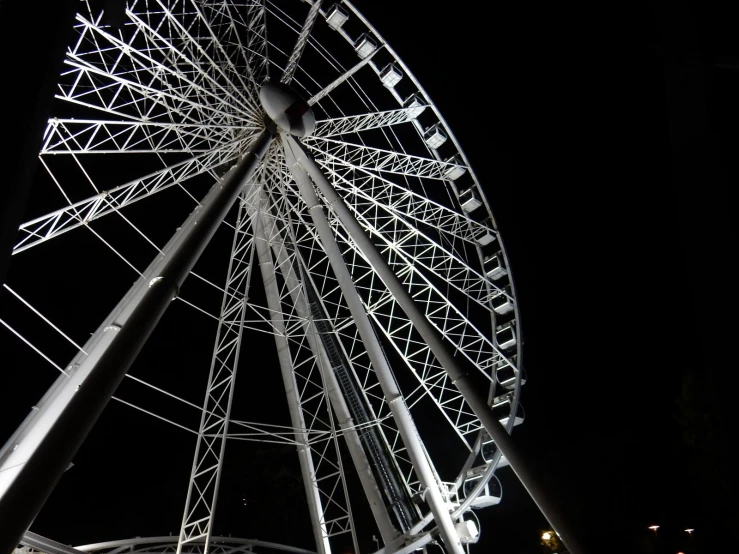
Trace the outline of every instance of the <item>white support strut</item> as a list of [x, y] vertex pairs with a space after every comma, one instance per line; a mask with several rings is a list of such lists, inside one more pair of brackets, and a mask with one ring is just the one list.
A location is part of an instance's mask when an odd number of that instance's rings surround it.
[[325, 252], [333, 269], [368, 353], [370, 359], [411, 460], [425, 491], [425, 495], [441, 534], [448, 549], [455, 554], [465, 554], [451, 517], [420, 441], [419, 436], [401, 392], [398, 388], [365, 309], [355, 287], [308, 174], [300, 164], [305, 156], [301, 154], [302, 150], [293, 138], [283, 133], [282, 138], [288, 165], [299, 187], [302, 199], [307, 205], [313, 221], [321, 238]]

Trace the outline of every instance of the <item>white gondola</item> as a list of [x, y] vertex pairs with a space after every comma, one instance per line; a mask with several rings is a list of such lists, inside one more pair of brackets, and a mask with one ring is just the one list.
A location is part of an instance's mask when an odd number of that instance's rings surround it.
[[480, 207], [482, 204], [474, 188], [470, 188], [460, 193], [459, 198], [460, 204], [462, 208], [465, 212], [470, 213]]
[[464, 166], [462, 161], [458, 155], [454, 155], [446, 160], [444, 162], [451, 165], [444, 171], [444, 178], [449, 180], [454, 181], [466, 173], [466, 169]]
[[511, 312], [514, 308], [509, 287], [506, 287], [502, 292], [498, 292], [491, 300], [491, 304], [495, 312], [501, 315]]
[[390, 88], [394, 87], [403, 78], [403, 74], [402, 70], [398, 68], [395, 64], [389, 63], [380, 73], [380, 78], [384, 86]]
[[[488, 464], [492, 462], [498, 451], [498, 448], [494, 441], [485, 433], [482, 443], [480, 453], [484, 461]], [[509, 465], [508, 459], [505, 456], [501, 454], [496, 467], [504, 467]]]
[[514, 327], [512, 324], [506, 324], [498, 327], [496, 331], [495, 336], [498, 347], [505, 350], [514, 347], [516, 344], [516, 335]]
[[349, 17], [348, 13], [342, 8], [338, 4], [334, 4], [326, 13], [326, 20], [328, 24], [331, 28], [335, 30], [339, 30], [348, 19]]
[[[500, 483], [494, 474], [486, 484], [482, 492], [471, 504], [471, 508], [482, 508], [498, 504], [502, 496], [502, 490]], [[467, 475], [463, 483], [462, 489], [465, 497], [469, 496], [480, 481], [487, 466], [481, 466], [467, 470]]]
[[443, 145], [447, 141], [447, 136], [439, 123], [432, 126], [424, 132], [424, 140], [430, 148], [437, 149]]
[[364, 59], [370, 56], [377, 48], [377, 44], [367, 33], [363, 33], [355, 43], [355, 50], [360, 58]]
[[483, 222], [482, 226], [475, 230], [474, 235], [476, 242], [482, 246], [486, 246], [494, 241], [496, 237], [492, 229], [489, 228], [485, 222]]
[[480, 532], [475, 520], [463, 520], [456, 523], [455, 528], [462, 544], [474, 544], [479, 540]]
[[[507, 361], [502, 359], [495, 363], [495, 376], [498, 383], [506, 389], [512, 389], [515, 385], [518, 373], [520, 373], [521, 386], [526, 383], [526, 375], [525, 370], [516, 368]], [[514, 354], [509, 357], [512, 363], [516, 364], [516, 355]]]
[[[512, 413], [511, 413], [514, 390], [494, 398], [492, 408], [494, 414], [498, 418], [502, 425], [507, 426]], [[523, 407], [519, 402], [514, 416], [513, 427], [518, 426], [524, 422], [525, 414]]]
[[505, 267], [502, 256], [498, 254], [496, 254], [485, 259], [484, 264], [484, 268], [487, 276], [494, 280], [498, 280], [507, 274], [507, 270]]
[[413, 94], [405, 100], [404, 104], [404, 108], [408, 109], [409, 116], [412, 120], [416, 118], [426, 109], [426, 105], [421, 98], [417, 94]]

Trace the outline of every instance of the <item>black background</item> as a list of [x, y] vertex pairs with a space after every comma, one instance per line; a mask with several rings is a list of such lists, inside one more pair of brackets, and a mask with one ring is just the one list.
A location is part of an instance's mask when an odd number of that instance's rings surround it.
[[[519, 296], [528, 380], [523, 397], [528, 421], [513, 433], [574, 517], [574, 524], [588, 539], [591, 552], [728, 552], [737, 550], [736, 466], [729, 454], [737, 423], [732, 401], [737, 385], [734, 258], [735, 252], [737, 81], [739, 70], [716, 66], [716, 57], [737, 54], [729, 14], [684, 2], [602, 6], [549, 4], [434, 3], [407, 2], [356, 2], [358, 6], [401, 56], [445, 115], [487, 192], [506, 245]], [[121, 526], [106, 519], [104, 505], [116, 502], [116, 471], [124, 471], [127, 456], [159, 458], [178, 445], [175, 438], [122, 447], [102, 429], [95, 431], [98, 443], [80, 454], [81, 476], [68, 475], [33, 529], [67, 543], [123, 538], [104, 534]], [[547, 525], [508, 468], [500, 472], [505, 497], [501, 505], [483, 513], [482, 539], [472, 551], [539, 552], [538, 536]], [[164, 529], [154, 516], [169, 499], [143, 493], [125, 501], [132, 520], [128, 535], [166, 534], [177, 527]], [[276, 511], [272, 533], [306, 537], [290, 517], [290, 502], [267, 499], [276, 492], [266, 490], [263, 505]], [[164, 481], [183, 482], [163, 468], [138, 475], [156, 490]], [[237, 464], [266, 464], [271, 453], [235, 450]], [[7, 388], [2, 420], [14, 423], [28, 404], [15, 405]], [[59, 514], [70, 509], [85, 515], [73, 530]], [[645, 527], [660, 524], [660, 544]], [[684, 528], [696, 528], [695, 541], [689, 544]], [[239, 515], [221, 521], [236, 526]]]

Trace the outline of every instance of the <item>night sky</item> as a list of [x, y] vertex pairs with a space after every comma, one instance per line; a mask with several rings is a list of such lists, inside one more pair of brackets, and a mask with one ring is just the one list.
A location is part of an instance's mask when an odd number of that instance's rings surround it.
[[[513, 433], [596, 552], [730, 552], [739, 550], [738, 479], [729, 453], [738, 423], [733, 401], [737, 389], [735, 257], [736, 163], [739, 68], [715, 68], [715, 57], [739, 54], [730, 25], [686, 2], [654, 3], [635, 8], [488, 4], [483, 12], [477, 3], [454, 3], [455, 11], [429, 9], [428, 2], [355, 2], [401, 56], [446, 117], [486, 191], [507, 248], [518, 293], [528, 382], [522, 392], [527, 421]], [[133, 431], [121, 441], [120, 417], [148, 425], [146, 418], [114, 404], [117, 416], [104, 417], [93, 433], [95, 448], [85, 447], [34, 526], [33, 531], [74, 544], [121, 538], [108, 533], [122, 529], [120, 518], [130, 519], [128, 536], [177, 533], [183, 497], [164, 528], [157, 517], [175, 490], [184, 496], [192, 439], [168, 433], [145, 437]], [[471, 552], [537, 553], [545, 521], [508, 467], [498, 472], [503, 486], [503, 503], [482, 513], [482, 537]], [[311, 535], [288, 517], [302, 491], [289, 467], [275, 478], [282, 495], [241, 480], [222, 494], [218, 528], [235, 535], [242, 519], [266, 506], [275, 515], [264, 531], [247, 527], [248, 536], [274, 540], [290, 528], [297, 538]], [[256, 476], [293, 453], [239, 446], [233, 449], [234, 474], [247, 468]], [[0, 407], [3, 438], [26, 412], [29, 402], [9, 400]], [[130, 459], [150, 459], [149, 471], [126, 476]], [[161, 350], [178, 345], [181, 335], [158, 330]], [[125, 493], [136, 482], [155, 492], [133, 496]], [[174, 455], [188, 459], [169, 472], [167, 459]], [[660, 524], [661, 544], [645, 528]], [[256, 500], [245, 508], [241, 500], [243, 490]], [[2, 372], [14, 371], [12, 349]], [[696, 528], [694, 544], [688, 543], [685, 528]], [[117, 505], [113, 522], [105, 514], [107, 505]], [[159, 368], [175, 380], [177, 367]], [[186, 338], [196, 341], [201, 331], [189, 329]], [[214, 324], [202, 331], [210, 342]]]

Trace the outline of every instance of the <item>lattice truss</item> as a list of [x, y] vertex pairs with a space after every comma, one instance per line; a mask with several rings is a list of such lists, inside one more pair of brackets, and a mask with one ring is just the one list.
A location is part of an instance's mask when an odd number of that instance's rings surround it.
[[250, 233], [251, 221], [249, 206], [258, 192], [258, 186], [245, 187], [238, 204], [238, 212], [216, 335], [215, 343], [196, 446], [180, 537], [180, 545], [211, 536], [212, 517], [217, 497], [223, 457], [227, 440], [233, 394], [246, 313], [247, 297], [254, 265], [254, 236]]
[[[14, 255], [67, 233], [80, 233], [113, 213], [125, 220], [126, 211], [160, 192], [197, 202], [195, 188], [221, 177], [248, 147], [264, 125], [257, 92], [265, 80], [292, 82], [306, 97], [321, 98], [313, 107], [319, 119], [314, 135], [302, 141], [433, 323], [466, 366], [492, 383], [496, 366], [504, 362], [516, 365], [510, 351], [503, 351], [494, 340], [496, 317], [490, 301], [503, 295], [515, 302], [509, 289], [488, 277], [483, 269], [478, 238], [485, 232], [500, 240], [490, 219], [472, 216], [460, 208], [457, 185], [447, 177], [452, 170], [464, 170], [472, 186], [477, 184], [463, 157], [443, 157], [420, 140], [420, 116], [438, 117], [432, 104], [406, 109], [380, 87], [374, 62], [339, 58], [313, 36], [314, 27], [324, 26], [320, 3], [302, 4], [303, 19], [290, 17], [284, 2], [208, 0], [132, 0], [127, 3], [125, 24], [114, 29], [86, 3], [75, 21], [76, 40], [68, 49], [58, 90], [56, 110], [46, 129], [39, 160], [58, 197], [45, 205], [62, 206], [21, 225]], [[276, 140], [238, 203], [229, 269], [219, 288], [223, 296], [220, 313], [207, 313], [218, 321], [212, 368], [197, 431], [198, 442], [179, 544], [198, 544], [209, 534], [224, 445], [227, 440], [260, 440], [294, 445], [309, 451], [310, 490], [317, 491], [321, 532], [326, 538], [355, 531], [343, 464], [350, 463], [341, 438], [349, 431], [334, 411], [324, 374], [330, 369], [307, 304], [306, 282], [317, 291], [329, 325], [370, 410], [371, 418], [410, 494], [419, 490], [418, 482], [337, 282]], [[412, 376], [402, 384], [409, 408], [429, 401], [460, 440], [463, 452], [472, 451], [480, 424], [391, 295], [349, 237], [331, 209], [327, 209], [329, 221], [362, 300], [393, 362], [393, 370]], [[291, 428], [230, 420], [229, 411], [240, 342], [246, 333], [274, 336], [283, 369], [290, 371], [286, 386], [298, 409]], [[277, 303], [264, 305], [248, 300], [248, 283], [262, 280], [257, 261], [260, 239], [270, 246], [266, 251], [274, 267], [272, 286]], [[115, 171], [99, 172], [100, 158], [147, 169], [132, 179], [115, 179]], [[268, 21], [292, 38], [290, 47], [268, 38]], [[328, 69], [318, 78], [302, 61], [320, 59]], [[384, 103], [368, 96], [373, 85], [393, 101]], [[352, 94], [356, 101], [346, 114], [340, 96]]]

